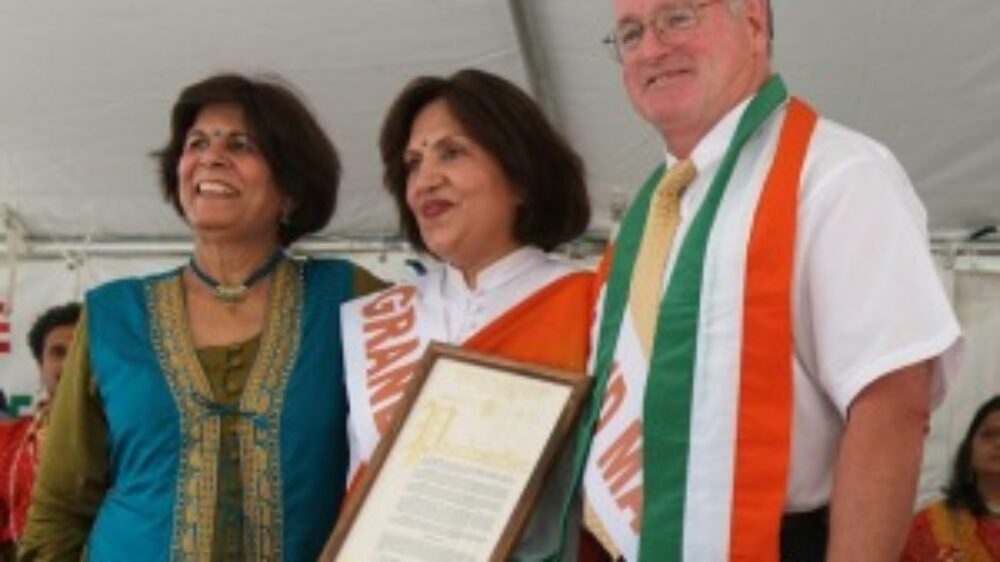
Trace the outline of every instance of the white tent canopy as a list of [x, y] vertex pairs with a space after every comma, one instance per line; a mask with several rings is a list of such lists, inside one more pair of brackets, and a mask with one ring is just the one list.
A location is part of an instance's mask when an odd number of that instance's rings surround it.
[[[218, 71], [279, 74], [300, 88], [339, 148], [345, 169], [338, 214], [318, 242], [340, 249], [373, 250], [364, 256], [376, 270], [385, 264], [376, 252], [398, 232], [390, 199], [383, 193], [376, 141], [383, 113], [404, 84], [419, 74], [447, 74], [464, 67], [478, 67], [506, 76], [531, 91], [585, 159], [595, 211], [592, 231], [600, 237], [612, 226], [612, 206], [626, 200], [662, 155], [661, 139], [634, 115], [621, 86], [618, 67], [599, 42], [612, 25], [610, 0], [344, 0], [165, 2], [98, 0], [75, 2], [0, 0], [0, 236], [0, 299], [15, 289], [32, 303], [15, 310], [11, 341], [19, 349], [31, 317], [48, 304], [76, 296], [81, 287], [111, 276], [161, 266], [162, 261], [105, 261], [96, 273], [31, 259], [40, 256], [132, 255], [183, 252], [188, 230], [159, 195], [151, 152], [166, 141], [170, 106], [182, 87]], [[955, 241], [1000, 219], [1000, 1], [982, 0], [947, 2], [842, 0], [837, 2], [775, 2], [774, 64], [794, 93], [810, 101], [824, 115], [867, 133], [890, 147], [910, 174], [926, 207], [932, 231]], [[937, 420], [931, 475], [937, 479], [977, 400], [1000, 389], [1000, 356], [995, 353], [998, 282], [996, 262], [980, 257], [994, 249], [987, 247], [976, 256], [942, 260], [975, 357]], [[22, 391], [31, 381], [31, 362], [21, 349], [17, 363], [0, 354], [0, 385]], [[12, 288], [2, 259], [11, 252], [21, 256], [18, 285]]]
[[[634, 115], [620, 84], [618, 68], [599, 42], [611, 25], [610, 0], [305, 0], [287, 3], [233, 1], [163, 3], [104, 0], [72, 2], [2, 0], [0, 10], [0, 199], [22, 219], [33, 239], [153, 240], [186, 236], [186, 228], [159, 196], [150, 152], [166, 141], [169, 108], [182, 86], [222, 70], [278, 73], [300, 87], [340, 149], [346, 169], [339, 212], [326, 235], [380, 237], [397, 232], [390, 201], [382, 192], [375, 140], [385, 109], [406, 82], [418, 74], [445, 74], [470, 65], [501, 73], [533, 91], [586, 160], [596, 209], [594, 231], [608, 229], [610, 201], [631, 194], [662, 152], [660, 138]], [[839, 2], [776, 2], [775, 64], [793, 91], [811, 101], [823, 114], [865, 131], [893, 149], [913, 178], [935, 230], [968, 230], [1000, 222], [1000, 194], [995, 173], [1000, 151], [1000, 49], [1000, 4], [992, 0], [937, 2], [843, 0]]]

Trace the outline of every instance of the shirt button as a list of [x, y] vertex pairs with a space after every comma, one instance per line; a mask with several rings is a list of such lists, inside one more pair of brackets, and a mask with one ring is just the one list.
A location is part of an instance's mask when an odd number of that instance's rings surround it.
[[233, 395], [239, 394], [242, 389], [243, 383], [241, 377], [235, 376], [226, 376], [224, 379], [224, 384], [225, 390], [228, 394]]

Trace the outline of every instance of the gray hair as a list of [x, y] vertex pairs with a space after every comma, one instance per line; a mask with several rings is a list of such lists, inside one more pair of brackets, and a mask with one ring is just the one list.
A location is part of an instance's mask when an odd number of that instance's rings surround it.
[[[767, 26], [768, 38], [768, 55], [771, 56], [773, 51], [774, 29], [774, 20], [771, 0], [761, 0], [766, 5], [766, 14], [765, 25]], [[731, 12], [741, 5], [745, 5], [746, 0], [725, 0]]]

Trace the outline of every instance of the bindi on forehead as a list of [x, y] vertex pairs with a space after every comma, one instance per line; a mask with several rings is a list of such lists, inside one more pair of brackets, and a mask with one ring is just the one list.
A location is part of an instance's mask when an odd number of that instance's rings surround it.
[[405, 151], [418, 151], [422, 152], [434, 146], [439, 141], [426, 136], [411, 141]]

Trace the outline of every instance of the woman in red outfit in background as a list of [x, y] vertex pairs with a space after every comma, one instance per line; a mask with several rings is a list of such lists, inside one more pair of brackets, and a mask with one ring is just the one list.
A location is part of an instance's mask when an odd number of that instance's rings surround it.
[[992, 562], [1000, 560], [1000, 395], [996, 395], [981, 406], [975, 415], [956, 456], [951, 480], [945, 491], [946, 497], [920, 511], [914, 520], [902, 558], [902, 562]]

